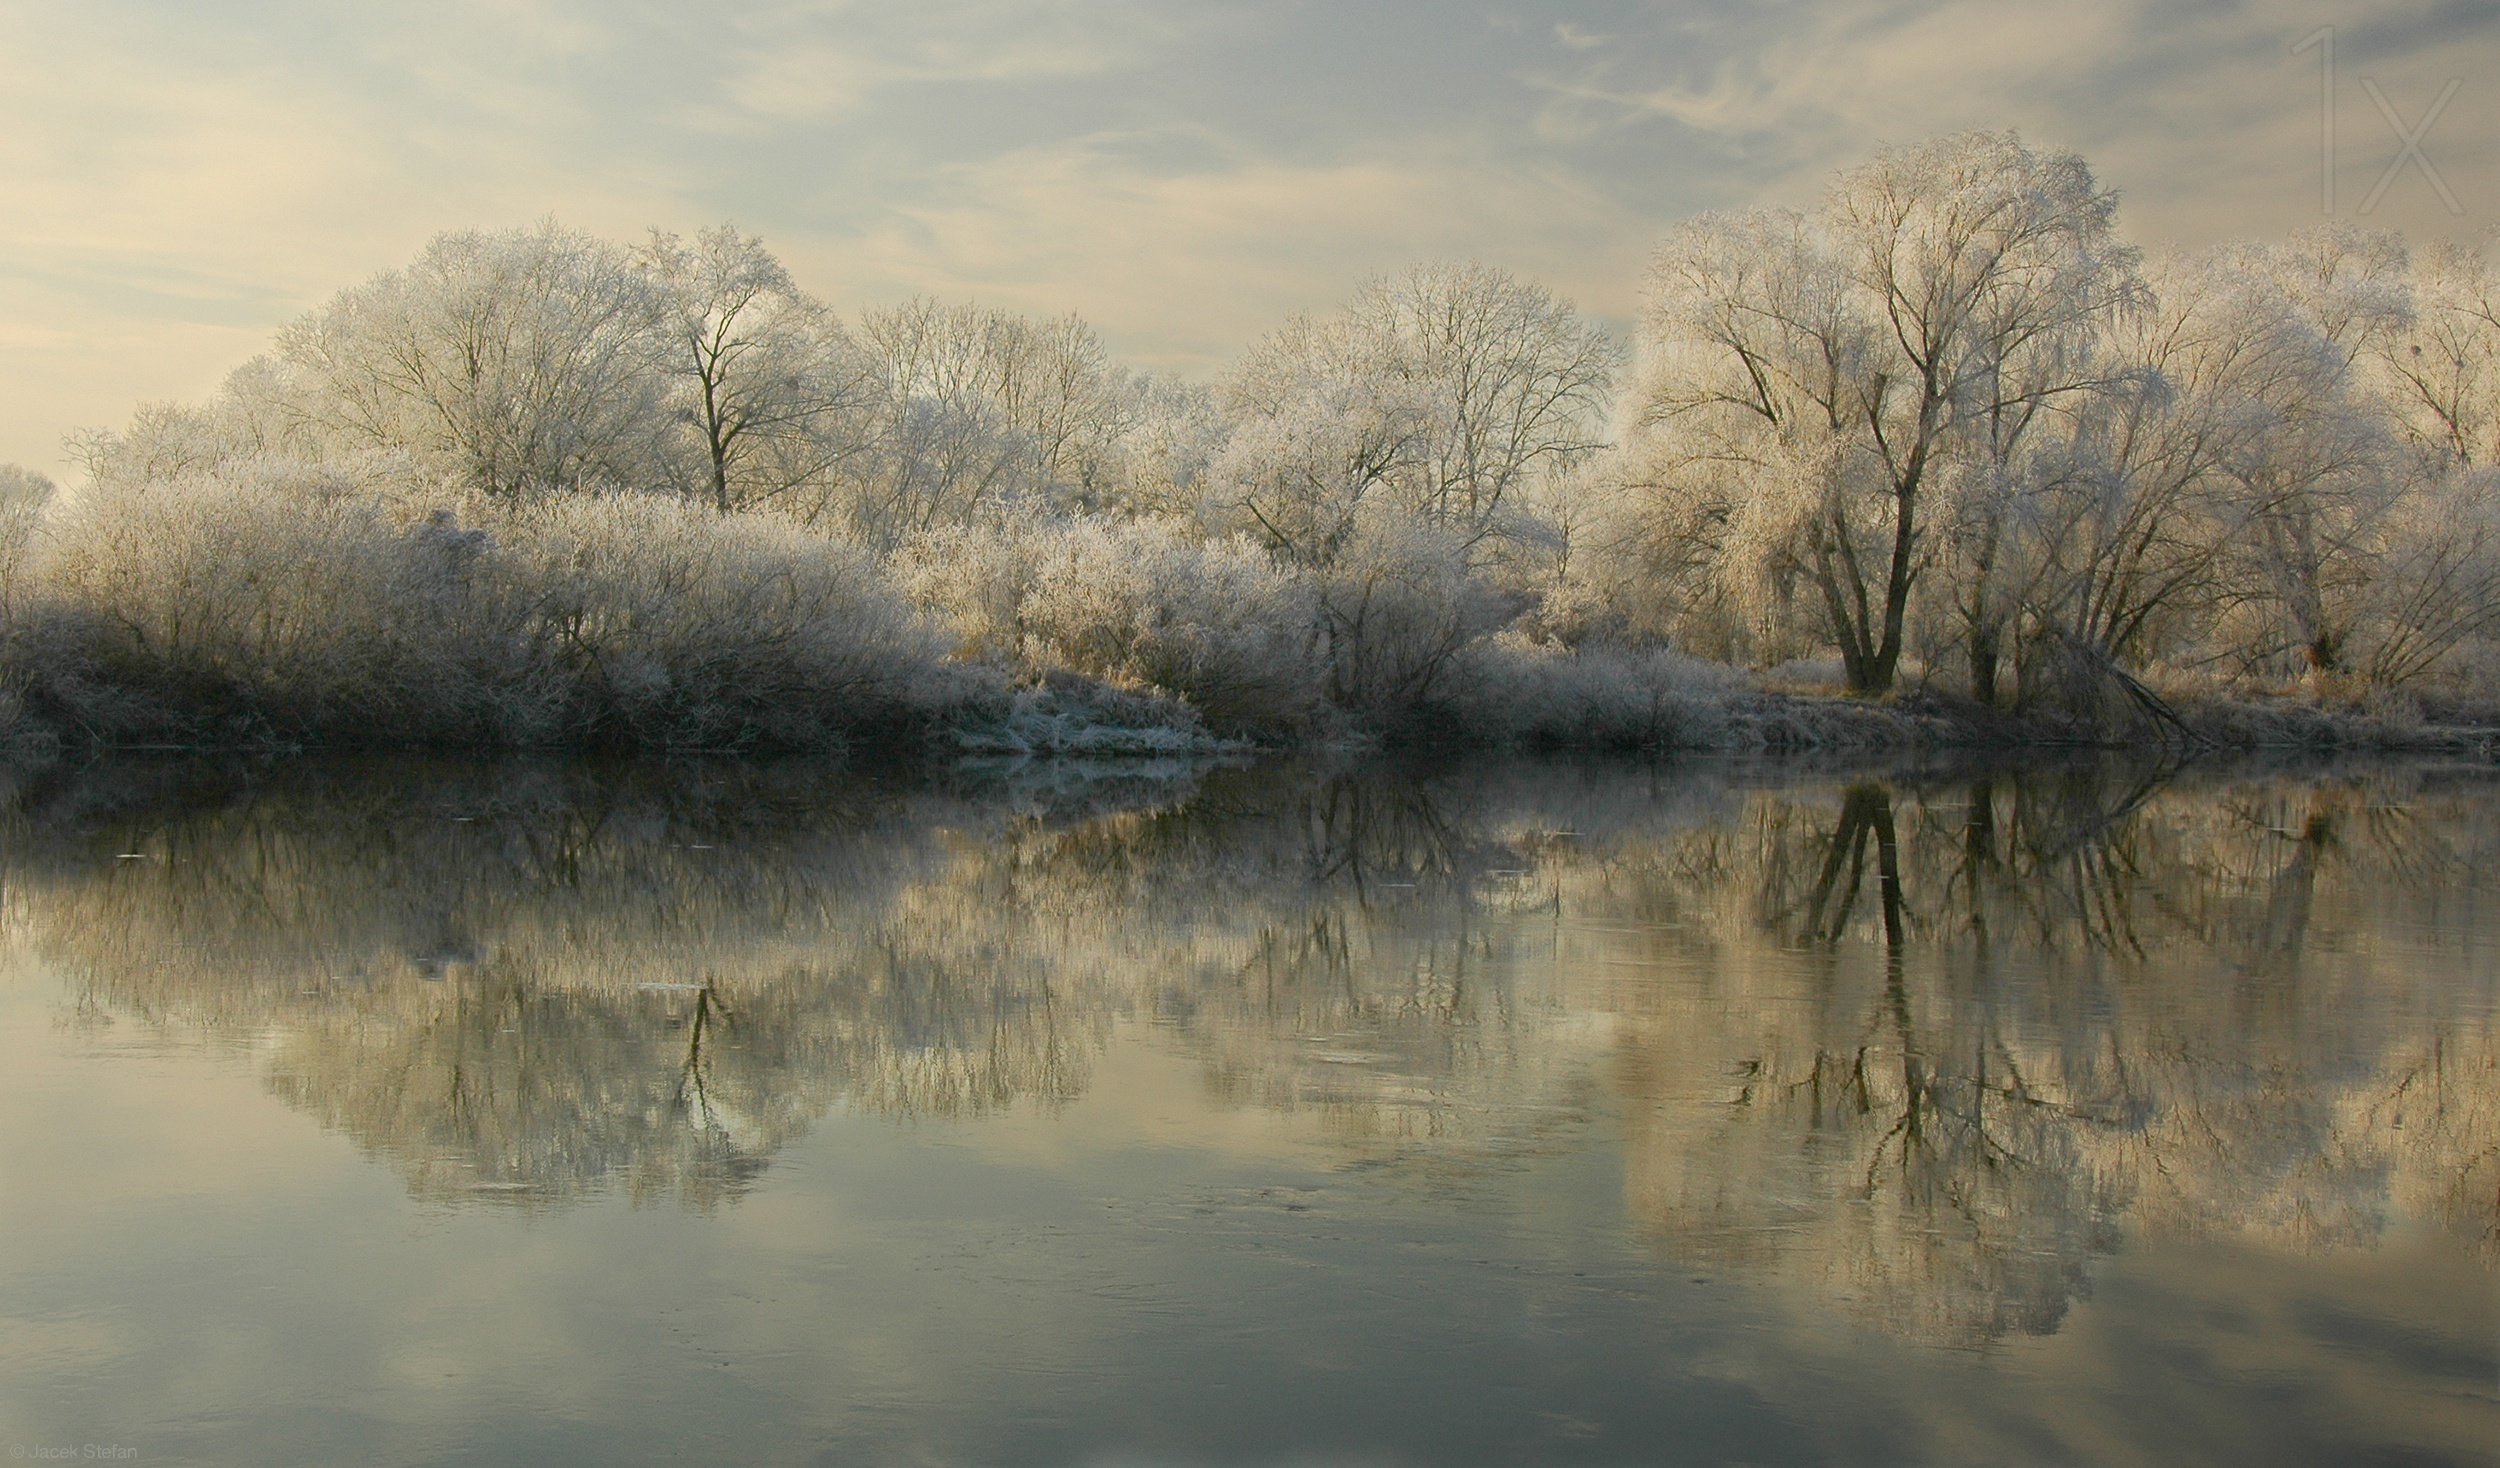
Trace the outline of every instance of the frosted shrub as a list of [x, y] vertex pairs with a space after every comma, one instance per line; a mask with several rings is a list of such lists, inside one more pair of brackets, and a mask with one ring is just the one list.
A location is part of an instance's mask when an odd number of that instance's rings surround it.
[[1321, 610], [1325, 620], [1328, 696], [1337, 706], [1382, 728], [1407, 725], [1455, 695], [1459, 654], [1472, 642], [1507, 622], [1518, 607], [1472, 574], [1459, 538], [1426, 526], [1381, 515], [1358, 526], [1333, 564], [1319, 574]]
[[1463, 690], [1451, 709], [1462, 732], [1487, 743], [1613, 749], [1722, 749], [1732, 742], [1731, 705], [1754, 690], [1750, 682], [1730, 668], [1659, 649], [1586, 648], [1573, 652], [1506, 633], [1475, 645], [1465, 657]]
[[1127, 689], [1065, 671], [1052, 671], [1008, 687], [978, 688], [962, 703], [952, 731], [956, 745], [970, 754], [1026, 758], [1037, 754], [1119, 758], [1188, 756], [1214, 747], [1196, 710], [1158, 691]]
[[855, 725], [889, 721], [912, 713], [916, 683], [935, 662], [938, 648], [863, 555], [768, 514], [718, 516], [670, 497], [616, 495], [555, 501], [508, 522], [507, 572], [537, 610], [533, 631], [572, 685], [571, 718], [580, 735], [675, 745], [812, 744]]
[[1218, 731], [1277, 728], [1302, 722], [1316, 706], [1319, 690], [1314, 599], [1310, 587], [1246, 538], [1205, 543], [1167, 522], [1109, 523], [1089, 520], [1072, 523], [1049, 539], [1021, 607], [1021, 621], [1037, 653], [1061, 666], [1121, 685], [1155, 687], [1185, 697]]
[[455, 739], [533, 726], [546, 711], [517, 666], [511, 614], [480, 586], [475, 542], [439, 527], [406, 528], [335, 478], [272, 466], [253, 478], [185, 480], [88, 492], [46, 526], [31, 569], [34, 585], [18, 631], [19, 655], [43, 694], [95, 733], [121, 737], [175, 736], [221, 720], [229, 733], [278, 730], [319, 738], [359, 738], [407, 728]]
[[1403, 727], [1457, 693], [1451, 679], [1460, 650], [1506, 622], [1517, 606], [1471, 573], [1461, 539], [1390, 512], [1362, 517], [1350, 527], [1335, 559], [1324, 569], [1295, 568], [1246, 538], [1202, 542], [1180, 521], [1090, 521], [953, 527], [920, 536], [895, 559], [896, 575], [910, 597], [943, 624], [959, 658], [986, 660], [1030, 678], [1059, 668], [1131, 688], [1155, 688], [1185, 698], [1220, 731], [1278, 730], [1308, 721], [1326, 704], [1384, 731]]
[[905, 593], [940, 625], [957, 659], [989, 663], [1030, 679], [1064, 670], [1130, 690], [1155, 689], [1184, 699], [1220, 732], [1280, 730], [1308, 719], [1321, 697], [1316, 605], [1309, 583], [1247, 539], [1203, 541], [1185, 521], [1082, 518], [1055, 523], [1030, 519], [940, 528], [917, 537], [894, 558], [894, 573]]
[[11, 651], [33, 702], [98, 738], [267, 738], [337, 743], [635, 743], [683, 746], [824, 744], [850, 730], [911, 717], [932, 693], [937, 647], [862, 557], [767, 516], [715, 516], [672, 499], [624, 495], [570, 498], [462, 528], [451, 510], [408, 516], [349, 480], [277, 464], [219, 477], [88, 492], [46, 526]]
[[911, 538], [890, 560], [890, 570], [903, 593], [941, 629], [958, 660], [1021, 667], [1025, 650], [1020, 608], [1032, 585], [1044, 533], [1039, 527], [963, 524], [937, 527]]

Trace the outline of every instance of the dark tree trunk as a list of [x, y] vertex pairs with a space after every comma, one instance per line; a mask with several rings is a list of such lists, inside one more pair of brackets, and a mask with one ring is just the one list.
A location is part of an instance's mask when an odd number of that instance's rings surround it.
[[1993, 627], [1974, 627], [1970, 652], [1971, 695], [1976, 701], [1993, 708], [1997, 706], [2000, 656], [1997, 630]]

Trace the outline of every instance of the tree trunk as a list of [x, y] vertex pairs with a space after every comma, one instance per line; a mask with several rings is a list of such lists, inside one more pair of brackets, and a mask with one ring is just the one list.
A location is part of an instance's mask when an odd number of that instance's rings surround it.
[[2322, 698], [2330, 693], [2338, 666], [2339, 639], [2328, 633], [2316, 633], [2307, 640], [2302, 650], [2308, 670], [2307, 678], [2313, 694]]
[[1991, 625], [1973, 625], [1970, 653], [1970, 673], [1971, 695], [1975, 701], [1992, 708], [1998, 704], [1998, 674], [2000, 659], [1998, 629]]
[[1885, 693], [1893, 689], [1903, 645], [1907, 606], [1915, 577], [1915, 536], [1914, 515], [1917, 493], [1914, 470], [1912, 483], [1896, 494], [1896, 526], [1885, 592], [1883, 640], [1875, 655], [1868, 693]]

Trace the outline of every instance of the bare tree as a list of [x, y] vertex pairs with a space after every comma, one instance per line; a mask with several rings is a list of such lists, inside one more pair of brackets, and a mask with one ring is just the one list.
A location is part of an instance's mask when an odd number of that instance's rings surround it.
[[830, 311], [800, 290], [760, 240], [723, 226], [701, 231], [691, 243], [656, 230], [638, 258], [662, 299], [679, 417], [693, 429], [704, 493], [720, 512], [776, 501], [822, 479], [864, 449], [872, 381], [869, 364]]
[[984, 508], [1030, 500], [1063, 510], [1096, 508], [1123, 498], [1124, 438], [1140, 401], [1128, 374], [1114, 366], [1091, 328], [1075, 317], [1036, 321], [1007, 311], [921, 299], [861, 313], [858, 337], [876, 371], [875, 444], [857, 472], [847, 475], [837, 512], [863, 539], [885, 548], [941, 524], [959, 522]]
[[1863, 383], [1880, 345], [1815, 227], [1800, 213], [1761, 212], [1701, 216], [1678, 229], [1650, 263], [1639, 375], [1624, 413], [1631, 436], [1622, 477], [1635, 501], [1632, 536], [1646, 543], [1637, 557], [1672, 580], [1693, 583], [1681, 600], [1723, 609], [1729, 621], [1750, 624], [1758, 650], [1777, 645], [1772, 626], [1807, 576], [1826, 594], [1814, 613], [1828, 638], [1849, 618], [1831, 563], [1857, 554], [1854, 536], [1834, 537], [1871, 509], [1853, 501], [1871, 482], [1863, 454], [1852, 441]]
[[605, 482], [650, 487], [664, 472], [661, 304], [624, 250], [549, 222], [528, 231], [439, 235], [409, 268], [382, 274], [293, 323], [280, 334], [271, 406], [290, 413], [319, 438], [337, 444], [401, 450], [484, 493], [513, 499]]
[[1493, 267], [1467, 265], [1423, 265], [1368, 283], [1332, 318], [1296, 318], [1254, 348], [1225, 382], [1223, 395], [1238, 435], [1230, 463], [1236, 503], [1283, 549], [1301, 558], [1324, 560], [1345, 534], [1356, 506], [1378, 495], [1473, 547], [1504, 532], [1504, 508], [1540, 476], [1578, 464], [1606, 445], [1605, 418], [1621, 351], [1603, 332], [1550, 292]]
[[1652, 267], [1647, 349], [1656, 365], [1634, 410], [1641, 423], [1699, 443], [1665, 457], [1687, 476], [1662, 487], [1689, 491], [1691, 471], [1713, 461], [1744, 467], [1750, 492], [1777, 495], [1781, 511], [1765, 518], [1736, 511], [1701, 515], [1703, 524], [1749, 518], [1768, 531], [1747, 547], [1795, 573], [1811, 589], [1854, 692], [1888, 691], [1897, 675], [1913, 591], [1933, 557], [1922, 520], [1926, 500], [1957, 454], [2007, 462], [2033, 418], [2052, 401], [2090, 386], [2089, 338], [2128, 290], [2133, 253], [2114, 240], [2115, 201], [2076, 154], [2034, 152], [2013, 136], [1972, 133], [1887, 152], [1836, 180], [1818, 217], [1759, 215], [1704, 220], [1675, 236]]
[[2383, 333], [2373, 342], [2394, 409], [2408, 439], [2433, 471], [2500, 464], [2500, 285], [2484, 252], [2443, 242], [2430, 245], [2414, 260], [2412, 309], [2400, 329]]
[[[2186, 618], [2212, 616], [2224, 564], [2261, 505], [2250, 502], [2247, 484], [2270, 473], [2263, 456], [2270, 431], [2310, 393], [2334, 391], [2334, 361], [2272, 283], [2223, 259], [2164, 260], [2152, 273], [2152, 298], [2130, 313], [2104, 347], [2111, 359], [2106, 385], [2064, 415], [2050, 466], [2040, 474], [2023, 539], [2031, 577], [2025, 599], [2039, 676], [2055, 672], [2066, 653], [2081, 651], [2097, 666], [2142, 659]], [[2035, 675], [2027, 693], [2043, 692]]]
[[1296, 317], [1258, 344], [1220, 387], [1220, 401], [1232, 427], [1216, 473], [1222, 494], [1277, 554], [1307, 567], [1333, 564], [1367, 511], [1383, 501], [1393, 517], [1417, 508], [1407, 496], [1428, 454], [1429, 416], [1413, 381], [1367, 370], [1357, 332], [1346, 322]]
[[13, 612], [20, 598], [20, 572], [33, 536], [56, 493], [56, 486], [48, 477], [13, 464], [0, 464], [0, 616]]
[[2392, 237], [2325, 228], [2283, 242], [2228, 249], [2209, 269], [2243, 271], [2279, 294], [2280, 308], [2263, 302], [2264, 291], [2244, 292], [2256, 310], [2282, 309], [2303, 340], [2286, 344], [2283, 377], [2251, 398], [2256, 430], [2223, 467], [2236, 489], [2247, 530], [2235, 538], [2246, 605], [2274, 624], [2254, 650], [2264, 658], [2282, 646], [2320, 684], [2343, 671], [2364, 600], [2374, 545], [2408, 487], [2389, 415], [2355, 370], [2408, 317], [2405, 252]]

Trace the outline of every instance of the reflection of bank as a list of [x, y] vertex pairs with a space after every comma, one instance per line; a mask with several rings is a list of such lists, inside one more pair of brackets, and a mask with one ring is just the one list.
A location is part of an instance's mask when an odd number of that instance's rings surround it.
[[2457, 905], [2493, 871], [2500, 800], [2418, 774], [2156, 785], [2076, 771], [1940, 785], [1738, 786], [1660, 770], [1515, 764], [1436, 775], [1253, 771], [1051, 805], [863, 788], [831, 771], [715, 773], [708, 784], [572, 770], [297, 779], [244, 798], [132, 805], [148, 814], [28, 824], [15, 865], [27, 933], [112, 1014], [251, 1038], [274, 1091], [390, 1162], [427, 1198], [551, 1204], [602, 1186], [708, 1206], [751, 1185], [767, 1160], [829, 1109], [958, 1116], [1078, 1096], [1113, 1023], [1144, 1018], [1198, 1053], [1217, 1099], [1305, 1113], [1392, 1184], [1577, 1143], [1595, 1115], [1620, 1114], [1630, 1213], [1670, 1256], [1802, 1285], [1891, 1329], [1960, 1343], [2053, 1329], [2123, 1227], [2262, 1235], [2309, 1247], [2370, 1241], [2393, 1210], [2436, 1218], [2491, 1253], [2500, 1171], [2489, 914]]

